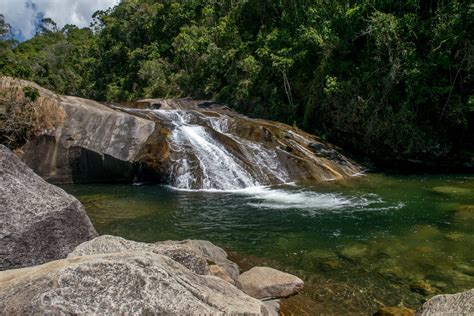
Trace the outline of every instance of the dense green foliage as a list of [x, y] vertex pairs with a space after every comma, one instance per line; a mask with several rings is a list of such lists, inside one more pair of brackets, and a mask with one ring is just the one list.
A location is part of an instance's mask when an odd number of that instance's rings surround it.
[[5, 74], [30, 79], [59, 92], [105, 100], [129, 100], [143, 97], [188, 96], [211, 98], [224, 102], [246, 114], [278, 120], [297, 125], [343, 146], [383, 160], [413, 160], [432, 161], [457, 156], [473, 147], [474, 101], [473, 66], [474, 5], [470, 1], [416, 0], [384, 1], [268, 0], [185, 1], [169, 0], [125, 0], [113, 9], [97, 12], [91, 28], [79, 29], [69, 25], [58, 31], [52, 21], [45, 21], [46, 26], [33, 39], [17, 45], [11, 41], [0, 48], [0, 71]]

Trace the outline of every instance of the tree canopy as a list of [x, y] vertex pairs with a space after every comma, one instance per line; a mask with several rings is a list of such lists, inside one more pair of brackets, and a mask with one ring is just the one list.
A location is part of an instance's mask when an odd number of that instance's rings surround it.
[[434, 161], [472, 155], [474, 138], [474, 112], [473, 55], [474, 5], [471, 1], [422, 0], [367, 0], [361, 1], [339, 0], [251, 0], [198, 1], [156, 0], [125, 0], [111, 10], [95, 12], [93, 22], [88, 29], [68, 25], [59, 30], [53, 20], [45, 19], [36, 36], [24, 43], [16, 43], [6, 36], [9, 26], [0, 18], [0, 73], [32, 80], [56, 92], [110, 101], [122, 101], [148, 97], [190, 96], [216, 99], [247, 115], [272, 119], [294, 124], [344, 147], [383, 161]]

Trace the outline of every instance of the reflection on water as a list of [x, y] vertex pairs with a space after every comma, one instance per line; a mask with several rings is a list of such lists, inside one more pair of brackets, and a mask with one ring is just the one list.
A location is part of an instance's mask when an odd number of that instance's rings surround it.
[[300, 313], [374, 313], [380, 305], [416, 307], [425, 299], [437, 293], [455, 292], [474, 287], [474, 177], [462, 175], [428, 176], [391, 176], [370, 175], [343, 182], [331, 182], [310, 186], [289, 185], [272, 188], [259, 187], [225, 192], [199, 191], [179, 191], [159, 186], [93, 185], [77, 185], [64, 187], [82, 201], [99, 233], [116, 235], [135, 240], [150, 242], [167, 239], [206, 239], [233, 251], [253, 264], [268, 264], [303, 277], [307, 281], [304, 293], [295, 297], [293, 311]]

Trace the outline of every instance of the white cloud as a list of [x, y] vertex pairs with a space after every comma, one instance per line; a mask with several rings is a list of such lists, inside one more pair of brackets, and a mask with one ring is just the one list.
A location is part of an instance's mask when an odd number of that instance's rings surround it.
[[98, 10], [104, 10], [117, 4], [121, 0], [0, 0], [0, 11], [5, 17], [7, 21], [17, 33], [18, 37], [27, 39], [32, 37], [35, 32], [35, 24], [39, 16], [48, 17], [52, 19], [61, 27], [67, 24], [74, 24], [80, 27], [88, 26], [92, 19], [92, 14]]

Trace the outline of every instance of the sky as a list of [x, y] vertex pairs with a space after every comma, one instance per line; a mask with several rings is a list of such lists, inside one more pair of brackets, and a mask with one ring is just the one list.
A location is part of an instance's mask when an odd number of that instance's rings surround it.
[[42, 18], [51, 18], [57, 23], [58, 27], [62, 27], [67, 24], [73, 24], [80, 27], [88, 26], [92, 19], [92, 14], [98, 10], [104, 10], [117, 4], [121, 0], [0, 0], [0, 13], [4, 15], [6, 20], [12, 27], [15, 38], [21, 41], [31, 38], [35, 34], [37, 22]]

